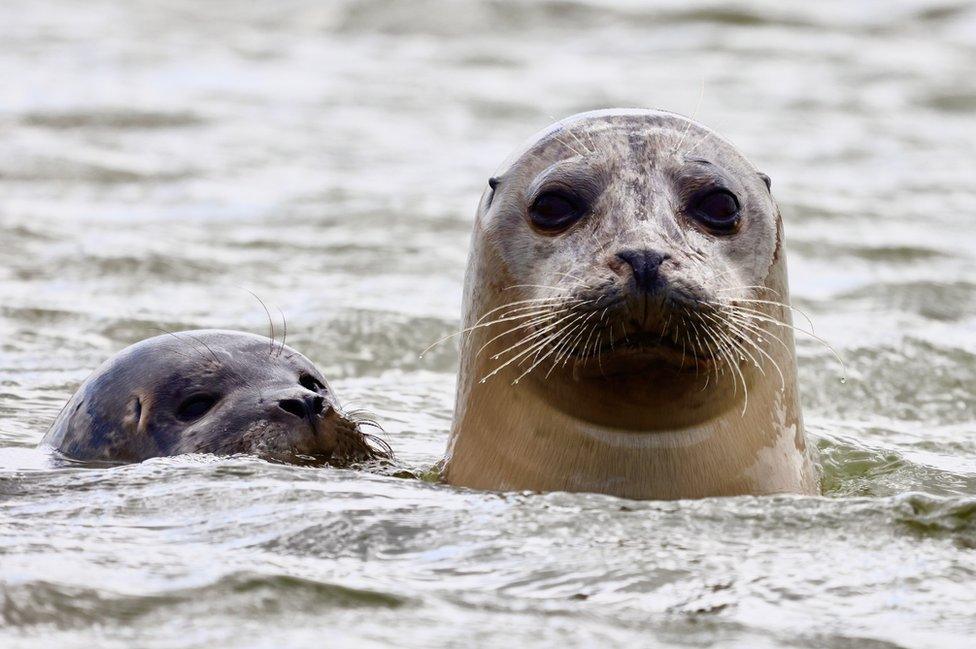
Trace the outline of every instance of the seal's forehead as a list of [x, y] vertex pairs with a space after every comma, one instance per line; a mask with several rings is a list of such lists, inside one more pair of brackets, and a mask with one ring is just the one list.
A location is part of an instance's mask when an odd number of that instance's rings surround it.
[[133, 344], [108, 361], [104, 369], [114, 372], [134, 373], [148, 381], [158, 375], [206, 373], [245, 373], [253, 377], [273, 376], [282, 369], [302, 368], [317, 373], [312, 362], [293, 349], [267, 337], [242, 332], [225, 330], [192, 330], [163, 334]]
[[556, 144], [572, 153], [584, 155], [599, 147], [602, 138], [608, 136], [622, 138], [634, 144], [635, 140], [643, 140], [649, 147], [664, 140], [681, 142], [686, 139], [698, 148], [705, 137], [724, 152], [741, 157], [741, 153], [729, 142], [707, 127], [687, 117], [668, 111], [652, 109], [622, 109], [618, 108], [590, 111], [572, 115], [556, 122], [530, 137], [504, 161], [495, 175], [499, 177], [528, 156], [537, 154], [548, 146]]

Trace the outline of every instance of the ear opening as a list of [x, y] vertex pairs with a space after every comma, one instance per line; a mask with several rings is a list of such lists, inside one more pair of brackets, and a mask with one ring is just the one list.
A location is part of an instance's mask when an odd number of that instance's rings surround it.
[[141, 400], [138, 396], [134, 396], [128, 401], [124, 420], [125, 426], [129, 426], [134, 430], [138, 430], [140, 427], [143, 410]]
[[759, 177], [762, 179], [767, 188], [767, 190], [771, 190], [771, 178], [766, 174], [762, 172], [758, 172]]
[[500, 177], [492, 177], [488, 179], [488, 183], [490, 190], [486, 197], [485, 202], [485, 207], [486, 209], [491, 206], [494, 196], [495, 190], [498, 185], [500, 181]]

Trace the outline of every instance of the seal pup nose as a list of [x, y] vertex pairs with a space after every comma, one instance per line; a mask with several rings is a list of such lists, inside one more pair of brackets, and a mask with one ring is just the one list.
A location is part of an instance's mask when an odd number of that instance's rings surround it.
[[279, 400], [278, 407], [286, 412], [301, 419], [312, 419], [322, 413], [324, 408], [324, 398], [318, 395], [310, 394], [301, 398], [292, 398]]
[[647, 249], [629, 249], [617, 253], [617, 257], [631, 267], [637, 289], [641, 291], [649, 291], [656, 286], [660, 267], [663, 262], [670, 257], [670, 255]]

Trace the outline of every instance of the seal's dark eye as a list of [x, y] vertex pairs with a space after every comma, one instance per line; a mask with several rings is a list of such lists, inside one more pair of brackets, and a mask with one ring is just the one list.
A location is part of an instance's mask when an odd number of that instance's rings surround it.
[[302, 374], [299, 379], [300, 385], [309, 390], [315, 392], [323, 391], [325, 388], [324, 384], [313, 376], [309, 374]]
[[583, 203], [576, 197], [562, 192], [544, 192], [536, 198], [530, 209], [530, 216], [533, 224], [540, 229], [549, 232], [557, 232], [568, 227], [584, 215]]
[[716, 190], [699, 197], [691, 206], [691, 214], [710, 229], [720, 233], [730, 233], [736, 230], [740, 220], [740, 209], [739, 204], [735, 196], [726, 190]]
[[177, 410], [177, 415], [181, 420], [190, 421], [201, 417], [213, 407], [217, 400], [216, 395], [202, 394], [198, 394], [189, 397], [180, 404]]

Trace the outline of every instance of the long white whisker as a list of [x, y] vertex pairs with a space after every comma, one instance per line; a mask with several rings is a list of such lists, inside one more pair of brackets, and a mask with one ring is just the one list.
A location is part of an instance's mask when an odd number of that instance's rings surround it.
[[723, 307], [729, 311], [733, 311], [749, 317], [756, 320], [767, 322], [807, 335], [825, 347], [842, 366], [843, 374], [843, 380], [846, 381], [847, 375], [847, 370], [846, 365], [841, 357], [827, 341], [813, 333], [803, 329], [776, 319], [763, 312], [734, 305]]
[[[774, 358], [757, 344], [747, 337], [743, 336], [739, 337], [739, 341], [748, 340], [755, 350], [769, 360], [779, 375], [782, 389], [785, 390], [786, 386], [785, 377], [779, 365]], [[703, 314], [721, 327], [725, 324], [721, 318], [713, 314]]]

